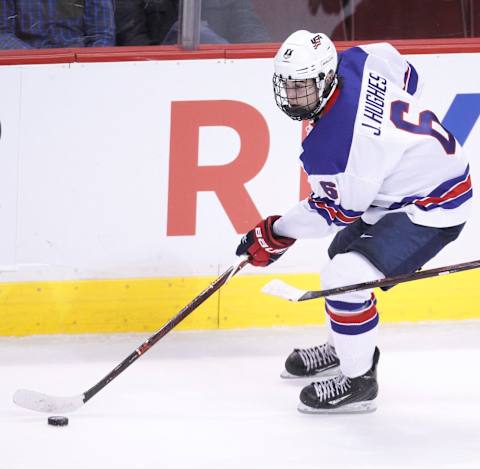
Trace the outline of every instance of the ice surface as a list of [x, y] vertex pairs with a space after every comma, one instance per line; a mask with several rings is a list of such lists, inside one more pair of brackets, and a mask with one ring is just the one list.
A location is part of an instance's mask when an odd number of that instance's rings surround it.
[[69, 415], [69, 427], [47, 426], [47, 416], [19, 408], [11, 402], [17, 388], [33, 389], [49, 394], [69, 396], [84, 392], [134, 350], [150, 334], [0, 338], [0, 421], [1, 467], [7, 469], [114, 469], [189, 469], [202, 468], [215, 469], [236, 468], [240, 469], [443, 468], [480, 468], [480, 373], [480, 320], [468, 322], [391, 325], [381, 326], [379, 376], [380, 392], [377, 411], [371, 414], [349, 415], [303, 415], [296, 410], [300, 388], [309, 381], [279, 379], [285, 358], [293, 347], [314, 345], [325, 340], [324, 327], [309, 327], [234, 331], [172, 332], [79, 410]]

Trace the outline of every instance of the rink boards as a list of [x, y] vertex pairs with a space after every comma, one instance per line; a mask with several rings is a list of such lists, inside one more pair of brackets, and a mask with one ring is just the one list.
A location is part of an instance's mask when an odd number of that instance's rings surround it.
[[[214, 279], [204, 276], [185, 278], [127, 279], [86, 281], [32, 282], [3, 285], [0, 294], [2, 305], [1, 335], [13, 335], [149, 331], [158, 329], [175, 315]], [[220, 329], [320, 324], [324, 323], [323, 300], [317, 300], [295, 303], [261, 294], [259, 290], [265, 283], [273, 278], [281, 278], [303, 288], [317, 288], [318, 276], [314, 274], [288, 276], [258, 275], [238, 277], [208, 300], [179, 325], [179, 329]], [[381, 322], [404, 322], [479, 318], [480, 294], [478, 290], [479, 276], [474, 272], [463, 272], [451, 277], [440, 277], [398, 286], [388, 292], [376, 291]]]
[[[233, 253], [242, 233], [268, 214], [282, 213], [306, 195], [306, 186], [297, 160], [303, 133], [302, 125], [291, 121], [276, 109], [271, 88], [272, 58], [214, 59], [12, 65], [0, 67], [0, 153], [0, 299], [3, 310], [0, 335], [134, 331], [156, 330], [209, 284], [222, 271], [235, 261]], [[300, 241], [277, 263], [265, 270], [249, 267], [183, 323], [181, 328], [204, 329], [323, 323], [323, 301], [294, 304], [260, 294], [261, 285], [278, 276], [301, 288], [319, 289], [319, 268], [325, 263], [329, 239]], [[423, 93], [441, 121], [446, 122], [469, 153], [474, 191], [479, 193], [480, 103], [480, 53], [423, 54], [407, 56], [429, 85]], [[379, 309], [384, 321], [480, 318], [478, 283], [480, 275], [475, 271], [399, 286], [386, 294], [379, 292]], [[450, 246], [426, 267], [454, 264], [479, 258], [480, 209], [475, 199], [472, 217], [457, 243]]]

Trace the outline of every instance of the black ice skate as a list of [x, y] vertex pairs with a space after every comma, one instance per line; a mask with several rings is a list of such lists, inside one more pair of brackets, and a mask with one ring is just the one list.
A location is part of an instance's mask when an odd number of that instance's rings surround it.
[[341, 374], [335, 377], [319, 382], [315, 382], [307, 386], [301, 391], [300, 398], [301, 402], [298, 406], [299, 411], [305, 413], [347, 413], [370, 412], [376, 410], [376, 404], [375, 399], [378, 392], [378, 386], [376, 376], [376, 369], [380, 353], [377, 347], [374, 353], [372, 368], [365, 374], [355, 378], [349, 378]]
[[299, 378], [317, 375], [329, 376], [338, 373], [339, 361], [334, 348], [327, 343], [322, 345], [303, 349], [295, 349], [288, 357], [285, 363], [285, 369], [280, 376], [283, 378]]

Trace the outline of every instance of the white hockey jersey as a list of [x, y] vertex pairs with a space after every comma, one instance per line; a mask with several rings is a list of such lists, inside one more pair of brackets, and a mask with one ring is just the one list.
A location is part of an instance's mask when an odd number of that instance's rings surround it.
[[320, 237], [352, 223], [361, 217], [367, 224], [373, 224], [388, 213], [405, 212], [415, 224], [436, 227], [448, 227], [466, 222], [471, 202], [472, 192], [468, 161], [462, 148], [451, 133], [443, 127], [434, 113], [426, 108], [419, 96], [420, 80], [416, 70], [394, 47], [386, 43], [351, 48], [338, 55], [340, 60], [338, 74], [343, 83], [334, 93], [322, 115], [303, 143], [303, 152], [300, 158], [312, 189], [312, 195], [293, 208], [275, 223], [275, 233], [295, 238]]

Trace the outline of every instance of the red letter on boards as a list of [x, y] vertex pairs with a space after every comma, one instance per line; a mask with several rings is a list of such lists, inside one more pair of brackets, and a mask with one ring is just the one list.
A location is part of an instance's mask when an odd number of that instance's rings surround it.
[[[269, 148], [269, 133], [267, 123], [261, 114], [253, 107], [243, 102], [227, 100], [215, 101], [182, 101], [172, 102], [171, 121], [169, 182], [167, 236], [195, 235], [196, 229], [197, 191], [214, 191], [238, 234], [246, 232], [262, 218], [244, 185], [258, 174], [266, 162]], [[225, 126], [233, 128], [239, 135], [241, 144], [238, 156], [229, 164], [210, 166], [198, 166], [199, 128], [203, 126]]]

